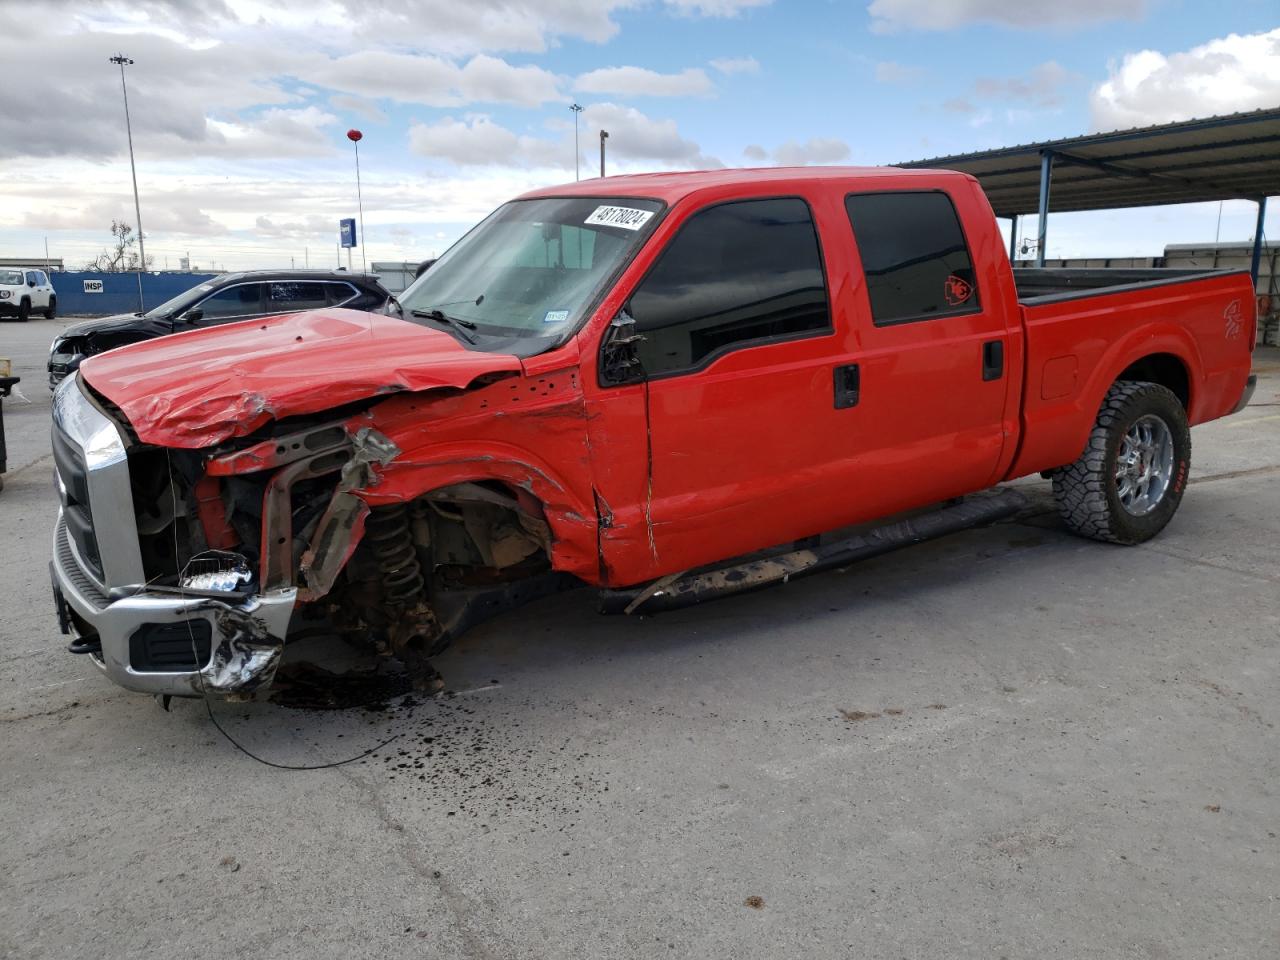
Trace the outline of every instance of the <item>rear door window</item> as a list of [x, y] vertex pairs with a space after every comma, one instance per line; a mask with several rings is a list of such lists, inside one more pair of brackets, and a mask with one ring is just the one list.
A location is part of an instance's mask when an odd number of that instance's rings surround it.
[[269, 298], [267, 310], [271, 312], [286, 312], [321, 308], [327, 305], [326, 284], [313, 281], [277, 281], [268, 284]]
[[977, 312], [981, 310], [972, 261], [952, 200], [943, 192], [914, 192], [854, 194], [846, 197], [846, 206], [865, 275], [874, 325], [881, 326]]
[[831, 321], [817, 231], [806, 201], [793, 197], [727, 202], [698, 212], [685, 223], [628, 301], [638, 334], [644, 335], [638, 349], [647, 376], [662, 376], [695, 369], [731, 350], [830, 331]]

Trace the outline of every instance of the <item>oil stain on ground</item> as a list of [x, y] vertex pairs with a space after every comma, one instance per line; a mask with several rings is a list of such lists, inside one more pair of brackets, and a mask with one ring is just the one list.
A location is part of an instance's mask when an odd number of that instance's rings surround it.
[[534, 731], [527, 722], [534, 712], [574, 715], [574, 722], [555, 724], [561, 730], [593, 729], [593, 707], [577, 702], [557, 705], [529, 700], [509, 701], [488, 692], [502, 689], [498, 681], [465, 697], [449, 692], [431, 696], [415, 692], [410, 675], [382, 670], [336, 673], [301, 663], [297, 669], [281, 675], [270, 700], [277, 705], [297, 710], [329, 712], [338, 724], [350, 721], [340, 710], [395, 741], [355, 765], [383, 772], [389, 782], [401, 788], [402, 799], [420, 800], [449, 817], [468, 819], [484, 830], [517, 815], [536, 828], [569, 829], [588, 808], [603, 806], [609, 797], [609, 781], [591, 752], [601, 745], [582, 735], [549, 737], [544, 726]]

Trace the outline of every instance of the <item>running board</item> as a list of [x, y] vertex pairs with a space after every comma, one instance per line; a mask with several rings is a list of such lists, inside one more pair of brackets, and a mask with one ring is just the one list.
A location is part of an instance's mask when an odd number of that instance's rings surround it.
[[908, 546], [1007, 518], [1026, 506], [1024, 497], [1014, 489], [1004, 488], [864, 532], [858, 535], [816, 547], [747, 561], [739, 564], [686, 575], [676, 574], [642, 587], [599, 591], [599, 611], [606, 614], [659, 613], [761, 588], [825, 570], [841, 567]]

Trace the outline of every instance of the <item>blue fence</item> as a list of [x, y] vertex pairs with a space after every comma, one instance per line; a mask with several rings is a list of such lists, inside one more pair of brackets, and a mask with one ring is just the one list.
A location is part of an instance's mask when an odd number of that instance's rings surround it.
[[[138, 312], [139, 304], [137, 275], [133, 273], [105, 273], [88, 271], [52, 272], [50, 278], [56, 293], [58, 314], [97, 316]], [[213, 273], [143, 273], [143, 300], [148, 310], [197, 285], [213, 278]]]

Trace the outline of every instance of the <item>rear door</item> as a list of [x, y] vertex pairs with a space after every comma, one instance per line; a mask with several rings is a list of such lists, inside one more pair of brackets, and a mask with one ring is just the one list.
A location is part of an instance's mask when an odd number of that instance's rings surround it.
[[[859, 484], [859, 495], [876, 516], [978, 490], [995, 482], [1006, 440], [1005, 408], [1017, 399], [1009, 375], [1016, 321], [1000, 298], [993, 269], [974, 269], [1001, 255], [987, 235], [981, 236], [982, 249], [975, 251], [957, 212], [956, 199], [942, 190], [899, 190], [850, 193], [844, 202], [865, 284], [858, 295], [861, 306], [859, 429], [865, 481]], [[969, 194], [960, 194], [960, 203], [977, 205]], [[985, 212], [975, 209], [968, 222]]]

